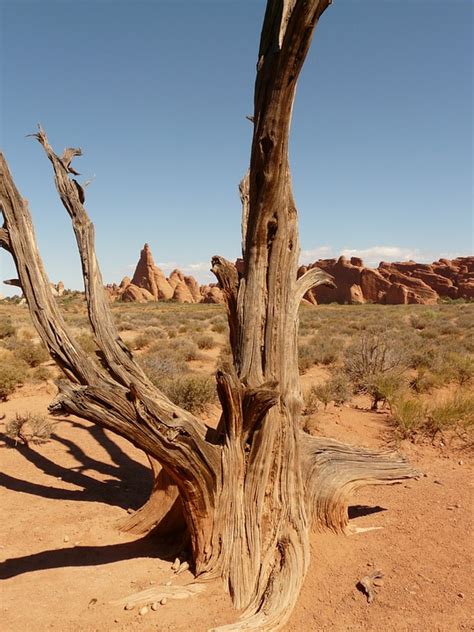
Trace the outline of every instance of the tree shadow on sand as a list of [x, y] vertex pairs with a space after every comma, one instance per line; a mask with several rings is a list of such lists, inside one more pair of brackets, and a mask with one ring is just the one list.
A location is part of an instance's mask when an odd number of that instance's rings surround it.
[[[64, 419], [74, 427], [88, 433], [110, 456], [112, 463], [105, 463], [96, 459], [85, 453], [78, 443], [53, 433], [51, 439], [63, 445], [66, 449], [77, 461], [78, 465], [71, 468], [60, 465], [51, 460], [32, 445], [17, 443], [4, 433], [0, 433], [0, 439], [4, 441], [7, 447], [14, 448], [24, 458], [46, 474], [81, 488], [76, 490], [70, 490], [28, 481], [0, 472], [0, 485], [8, 489], [56, 500], [100, 502], [119, 507], [137, 509], [146, 501], [151, 490], [152, 480], [150, 468], [136, 461], [124, 452], [114, 440], [110, 438], [102, 428], [96, 425], [87, 426]], [[93, 471], [110, 478], [101, 481], [87, 474]]]
[[150, 535], [135, 541], [111, 545], [97, 546], [79, 546], [57, 549], [52, 549], [32, 554], [6, 560], [0, 564], [0, 579], [4, 580], [28, 573], [56, 568], [98, 566], [130, 559], [145, 558], [157, 558], [170, 561], [174, 558], [176, 546]]

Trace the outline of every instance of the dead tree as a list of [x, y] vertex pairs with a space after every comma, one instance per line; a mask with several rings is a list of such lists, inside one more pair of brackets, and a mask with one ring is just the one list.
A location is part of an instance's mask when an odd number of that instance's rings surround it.
[[288, 157], [289, 128], [297, 80], [311, 42], [314, 27], [331, 0], [268, 0], [261, 38], [256, 77], [253, 123], [254, 129], [249, 172], [240, 185], [243, 209], [243, 271], [221, 257], [213, 257], [212, 268], [225, 294], [234, 367], [234, 372], [217, 372], [216, 381], [223, 414], [217, 431], [168, 400], [147, 378], [119, 336], [111, 316], [94, 250], [94, 228], [84, 208], [84, 191], [72, 174], [71, 160], [82, 152], [68, 148], [61, 158], [54, 153], [42, 128], [36, 135], [53, 166], [56, 188], [71, 219], [81, 258], [89, 318], [103, 362], [100, 368], [87, 357], [66, 327], [52, 294], [36, 244], [27, 204], [14, 185], [3, 155], [0, 164], [0, 201], [4, 219], [0, 244], [12, 254], [18, 273], [18, 281], [27, 300], [34, 325], [67, 379], [58, 383], [59, 393], [50, 406], [51, 413], [77, 415], [122, 435], [149, 455], [156, 477], [151, 499], [126, 527], [138, 532], [184, 525], [189, 533], [196, 575], [200, 580], [222, 577], [236, 607], [243, 612], [240, 621], [219, 630], [276, 630], [286, 622], [296, 601], [309, 564], [309, 535], [311, 527], [348, 531], [347, 496], [362, 484], [395, 482], [416, 474], [399, 455], [366, 450], [304, 434], [299, 423], [302, 404], [298, 370], [298, 308], [305, 293], [317, 284], [331, 282], [326, 274], [314, 268], [297, 280], [299, 249], [296, 205], [293, 198]]

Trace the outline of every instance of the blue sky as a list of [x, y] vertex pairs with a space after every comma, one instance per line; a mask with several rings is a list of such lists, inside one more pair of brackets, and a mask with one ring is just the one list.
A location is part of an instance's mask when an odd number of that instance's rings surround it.
[[[175, 265], [205, 281], [211, 255], [238, 256], [240, 244], [240, 207], [237, 186], [248, 165], [252, 126], [244, 117], [251, 114], [258, 42], [265, 4], [264, 0], [113, 0], [1, 0], [1, 62], [1, 145], [22, 195], [29, 200], [42, 253], [51, 281], [63, 280], [67, 288], [82, 288], [80, 270], [69, 220], [55, 193], [50, 165], [37, 142], [26, 137], [40, 121], [58, 153], [66, 146], [80, 146], [85, 155], [74, 163], [83, 180], [94, 178], [87, 190], [86, 206], [96, 226], [96, 246], [105, 282], [117, 282], [132, 271], [144, 242], [150, 243], [156, 261], [168, 273]], [[295, 194], [299, 212], [303, 261], [344, 253], [362, 255], [368, 263], [411, 258], [426, 260], [472, 253], [472, 0], [345, 0], [335, 0], [320, 21], [298, 87], [291, 137], [291, 157]], [[0, 279], [16, 276], [9, 254], [0, 252]], [[0, 294], [12, 293], [9, 287], [0, 285]]]

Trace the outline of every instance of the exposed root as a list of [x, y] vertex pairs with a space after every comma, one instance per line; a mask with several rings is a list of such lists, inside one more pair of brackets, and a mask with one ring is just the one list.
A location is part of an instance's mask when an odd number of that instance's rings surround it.
[[395, 452], [383, 452], [356, 447], [329, 439], [312, 437], [302, 432], [301, 441], [302, 456], [308, 492], [308, 511], [315, 527], [321, 529], [328, 528], [336, 532], [350, 533], [348, 511], [349, 496], [361, 486], [369, 484], [394, 484], [406, 479], [419, 477], [420, 473], [410, 466], [403, 456]]
[[267, 581], [265, 590], [258, 601], [253, 601], [244, 612], [239, 620], [233, 623], [213, 628], [208, 632], [234, 632], [248, 630], [257, 630], [261, 632], [272, 632], [282, 628], [289, 618], [299, 596], [306, 572], [309, 560], [309, 543], [306, 536], [301, 540], [302, 533], [294, 534], [293, 539], [291, 532], [287, 532], [288, 539], [284, 543], [281, 539], [278, 546], [280, 556]]
[[197, 595], [205, 590], [205, 584], [195, 582], [181, 586], [174, 586], [158, 585], [153, 587], [130, 595], [124, 598], [117, 600], [110, 601], [111, 604], [124, 606], [128, 604], [135, 606], [140, 605], [145, 605], [165, 599], [185, 599]]

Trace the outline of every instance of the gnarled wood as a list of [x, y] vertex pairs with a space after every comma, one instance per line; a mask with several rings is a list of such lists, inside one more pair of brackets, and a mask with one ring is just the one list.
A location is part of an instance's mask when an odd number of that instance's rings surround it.
[[301, 451], [306, 483], [306, 500], [313, 527], [317, 529], [330, 529], [336, 532], [349, 533], [348, 502], [351, 495], [361, 486], [372, 484], [392, 484], [420, 476], [419, 472], [410, 466], [406, 459], [401, 455], [392, 451], [383, 452], [357, 447], [331, 439], [315, 437], [302, 433], [301, 438]]
[[[89, 359], [66, 328], [51, 291], [35, 241], [29, 209], [14, 185], [5, 160], [0, 154], [0, 203], [5, 222], [0, 232], [0, 246], [12, 253], [34, 325], [66, 377], [49, 409], [56, 414], [73, 413], [122, 435], [148, 454], [154, 474], [154, 487], [148, 503], [122, 523], [122, 528], [139, 535], [155, 529], [162, 534], [186, 525], [190, 538], [196, 574], [203, 580], [222, 576], [236, 607], [243, 612], [240, 621], [219, 630], [277, 630], [288, 620], [302, 585], [309, 562], [309, 534], [311, 526], [347, 531], [347, 496], [360, 484], [397, 481], [417, 475], [400, 456], [356, 448], [335, 441], [311, 438], [300, 430], [301, 394], [298, 369], [298, 307], [306, 291], [320, 283], [332, 283], [331, 277], [314, 268], [297, 280], [300, 251], [296, 208], [292, 191], [288, 154], [289, 133], [296, 83], [311, 42], [314, 27], [331, 0], [268, 0], [260, 43], [252, 120], [254, 128], [249, 170], [239, 186], [242, 204], [243, 262], [237, 266], [221, 257], [213, 257], [212, 268], [223, 290], [227, 309], [234, 366], [229, 372], [219, 371], [215, 378], [223, 415], [216, 431], [176, 405], [149, 381], [119, 336], [106, 299], [94, 247], [94, 228], [86, 212], [84, 187], [73, 177], [72, 160], [83, 152], [69, 147], [60, 158], [52, 149], [42, 128], [35, 135], [52, 164], [57, 191], [72, 221], [81, 260], [89, 318], [104, 363], [101, 368]], [[150, 592], [135, 597], [137, 603], [150, 598]]]

